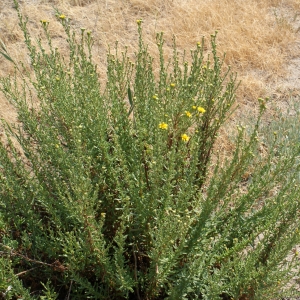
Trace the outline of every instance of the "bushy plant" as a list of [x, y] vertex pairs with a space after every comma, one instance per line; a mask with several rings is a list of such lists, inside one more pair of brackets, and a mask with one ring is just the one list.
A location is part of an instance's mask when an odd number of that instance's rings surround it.
[[[1, 90], [16, 108], [19, 123], [14, 125], [3, 122], [6, 134], [0, 146], [1, 250], [1, 276], [0, 288], [5, 299], [152, 299], [268, 299], [279, 294], [281, 289], [298, 271], [298, 252], [291, 252], [300, 241], [299, 227], [298, 142], [291, 145], [291, 151], [285, 155], [279, 155], [285, 145], [275, 137], [266, 150], [267, 154], [261, 155], [259, 126], [266, 100], [260, 100], [258, 119], [249, 135], [243, 126], [237, 128], [234, 151], [228, 160], [220, 162], [215, 144], [220, 129], [229, 115], [235, 102], [236, 78], [229, 70], [224, 71], [222, 60], [217, 54], [215, 34], [211, 36], [211, 55], [204, 59], [204, 39], [190, 52], [191, 63], [179, 56], [175, 41], [173, 59], [165, 63], [163, 49], [163, 34], [157, 34], [160, 67], [157, 75], [153, 69], [153, 62], [143, 41], [141, 20], [137, 20], [139, 41], [135, 62], [131, 62], [126, 53], [109, 50], [107, 57], [107, 84], [101, 88], [92, 55], [93, 39], [90, 32], [83, 29], [78, 41], [66, 17], [58, 11], [57, 16], [66, 32], [70, 57], [64, 57], [53, 47], [47, 21], [40, 21], [45, 33], [46, 45], [40, 40], [34, 45], [26, 26], [27, 22], [15, 1], [30, 58], [30, 72], [25, 64], [17, 64], [15, 77], [1, 78]], [[3, 46], [2, 53], [13, 62]]]

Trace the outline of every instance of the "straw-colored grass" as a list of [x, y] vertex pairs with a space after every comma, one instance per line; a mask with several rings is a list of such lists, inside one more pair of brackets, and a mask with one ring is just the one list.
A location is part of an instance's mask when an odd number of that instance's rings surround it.
[[[276, 86], [285, 75], [289, 59], [296, 55], [295, 43], [297, 38], [297, 32], [296, 23], [298, 16], [296, 12], [300, 7], [300, 0], [249, 0], [245, 1], [235, 0], [164, 0], [131, 0], [127, 1], [109, 0], [23, 0], [21, 6], [24, 14], [28, 16], [30, 31], [34, 37], [38, 37], [41, 33], [40, 19], [50, 20], [50, 31], [55, 41], [62, 51], [67, 51], [62, 44], [62, 29], [55, 17], [54, 6], [71, 19], [71, 23], [75, 29], [84, 27], [92, 31], [96, 41], [94, 52], [95, 61], [99, 64], [100, 77], [105, 80], [105, 64], [107, 47], [117, 40], [121, 48], [127, 45], [129, 54], [133, 57], [136, 48], [137, 36], [136, 19], [143, 19], [144, 36], [154, 58], [157, 54], [155, 39], [156, 32], [164, 31], [166, 40], [166, 55], [171, 54], [172, 35], [175, 35], [179, 50], [190, 49], [204, 36], [208, 36], [218, 29], [218, 49], [220, 53], [226, 52], [226, 64], [232, 66], [233, 71], [237, 72], [242, 82], [237, 94], [238, 102], [246, 105], [253, 102], [259, 97], [269, 95], [276, 90]], [[17, 24], [17, 17], [11, 0], [2, 0], [0, 4], [0, 37], [6, 45], [12, 57], [18, 61], [28, 61], [22, 35]], [[13, 72], [13, 65], [1, 56], [0, 61], [0, 76], [5, 76]], [[9, 121], [13, 116], [1, 94], [0, 99], [0, 115], [6, 117]]]

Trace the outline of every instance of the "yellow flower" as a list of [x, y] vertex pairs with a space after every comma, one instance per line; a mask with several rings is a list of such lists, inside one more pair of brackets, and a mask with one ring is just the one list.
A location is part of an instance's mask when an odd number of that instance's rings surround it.
[[186, 134], [182, 134], [181, 137], [182, 141], [187, 142], [189, 141], [190, 137]]
[[203, 113], [202, 114], [206, 112], [206, 110], [202, 107], [199, 106], [197, 109], [199, 113]]
[[192, 115], [189, 111], [185, 111], [186, 116], [190, 118]]
[[159, 128], [165, 130], [169, 129], [168, 128], [168, 124], [164, 123], [166, 122], [162, 122], [160, 123], [159, 124]]
[[63, 20], [67, 18], [66, 17], [64, 14], [62, 14], [58, 17]]
[[135, 21], [137, 22], [136, 23], [139, 25], [141, 25], [142, 21], [143, 20], [139, 19]]
[[41, 25], [47, 25], [49, 22], [46, 20], [41, 20], [39, 21], [43, 24]]
[[173, 88], [177, 85], [175, 83], [171, 83], [170, 86], [171, 87]]
[[195, 110], [197, 109], [197, 106], [196, 107], [195, 105], [191, 107]]

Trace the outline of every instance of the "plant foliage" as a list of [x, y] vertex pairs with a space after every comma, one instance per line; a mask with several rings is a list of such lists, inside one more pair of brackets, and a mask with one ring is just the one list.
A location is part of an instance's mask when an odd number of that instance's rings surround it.
[[[203, 39], [190, 53], [189, 64], [186, 55], [179, 56], [174, 39], [174, 57], [166, 63], [163, 51], [163, 34], [156, 34], [159, 54], [159, 72], [154, 71], [154, 61], [143, 41], [141, 20], [137, 20], [139, 40], [135, 61], [131, 62], [126, 52], [120, 52], [117, 46], [107, 54], [107, 83], [101, 88], [92, 55], [93, 39], [90, 32], [82, 29], [79, 39], [71, 29], [68, 18], [58, 12], [57, 16], [66, 33], [70, 57], [64, 57], [53, 45], [46, 21], [41, 21], [46, 41], [33, 42], [26, 26], [26, 22], [16, 1], [19, 17], [30, 59], [30, 73], [24, 64], [16, 64], [15, 76], [1, 79], [1, 90], [14, 105], [18, 114], [18, 123], [14, 125], [3, 122], [6, 134], [0, 145], [0, 289], [4, 299], [161, 299], [265, 299], [279, 294], [282, 286], [294, 276], [299, 261], [297, 252], [290, 253], [300, 241], [299, 229], [298, 143], [289, 144], [290, 151], [280, 155], [286, 144], [276, 136], [268, 145], [267, 155], [261, 155], [259, 126], [266, 101], [261, 99], [258, 119], [249, 135], [243, 127], [238, 127], [233, 152], [229, 160], [220, 162], [215, 144], [220, 129], [232, 111], [237, 85], [235, 75], [223, 69], [223, 60], [217, 55], [215, 34], [211, 36], [211, 54], [205, 59]], [[4, 54], [13, 62], [3, 45]]]

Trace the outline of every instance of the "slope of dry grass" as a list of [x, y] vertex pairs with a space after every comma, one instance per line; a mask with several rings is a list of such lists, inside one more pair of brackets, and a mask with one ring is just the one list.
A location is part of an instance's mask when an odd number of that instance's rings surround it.
[[[287, 75], [287, 65], [290, 59], [297, 55], [297, 29], [294, 25], [298, 18], [297, 11], [300, 7], [300, 2], [296, 0], [250, 0], [246, 1], [232, 0], [168, 0], [164, 1], [154, 0], [131, 0], [127, 1], [113, 0], [21, 0], [21, 5], [24, 15], [28, 16], [30, 31], [35, 39], [41, 34], [40, 20], [45, 19], [51, 21], [49, 27], [56, 44], [65, 52], [62, 29], [55, 17], [55, 6], [70, 19], [72, 26], [77, 29], [84, 27], [92, 31], [95, 39], [94, 57], [99, 66], [100, 77], [105, 79], [106, 49], [117, 40], [121, 48], [127, 45], [129, 55], [133, 57], [136, 48], [137, 36], [136, 19], [143, 19], [143, 25], [145, 38], [154, 57], [157, 55], [155, 40], [156, 32], [164, 31], [166, 40], [165, 49], [168, 56], [172, 51], [172, 36], [175, 35], [179, 51], [192, 48], [203, 36], [207, 37], [218, 29], [218, 49], [220, 53], [226, 52], [226, 64], [232, 66], [232, 70], [237, 72], [242, 82], [237, 95], [238, 102], [246, 106], [250, 105], [259, 97], [269, 95], [275, 92], [282, 79]], [[0, 4], [0, 37], [6, 45], [12, 57], [18, 61], [28, 61], [23, 41], [23, 36], [18, 26], [17, 16], [13, 6], [13, 0], [2, 0]], [[13, 121], [15, 116], [11, 107], [5, 99], [0, 98], [0, 116]], [[13, 72], [13, 65], [0, 56], [0, 76], [5, 76]]]

